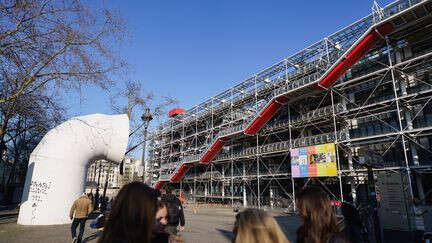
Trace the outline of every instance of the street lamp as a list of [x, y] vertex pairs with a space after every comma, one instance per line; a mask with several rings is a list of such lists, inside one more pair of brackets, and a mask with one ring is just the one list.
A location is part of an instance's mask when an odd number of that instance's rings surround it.
[[[95, 207], [93, 208], [98, 209], [100, 195], [99, 194], [100, 179], [101, 175], [102, 167], [102, 160], [99, 160], [99, 172], [97, 182], [97, 184], [95, 198]], [[96, 163], [95, 166], [96, 168]]]
[[153, 118], [149, 108], [146, 108], [141, 118], [143, 122], [144, 130], [144, 136], [143, 147], [141, 164], [143, 167], [143, 180], [144, 184], [146, 182], [146, 178], [147, 162], [145, 162], [145, 155], [146, 147], [147, 133], [148, 127], [150, 122]]

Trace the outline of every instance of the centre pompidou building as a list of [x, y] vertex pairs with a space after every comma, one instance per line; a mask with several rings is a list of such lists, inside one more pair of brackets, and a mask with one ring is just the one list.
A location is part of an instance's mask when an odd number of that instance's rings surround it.
[[[308, 184], [318, 184], [326, 188], [335, 201], [351, 196], [359, 202], [364, 201], [368, 182], [367, 167], [373, 167], [377, 193], [384, 199], [383, 204], [393, 197], [401, 197], [405, 203], [414, 198], [427, 199], [431, 188], [428, 174], [432, 168], [432, 5], [432, 1], [400, 0], [381, 8], [376, 4], [371, 14], [305, 48], [226, 90], [185, 111], [175, 109], [169, 118], [152, 132], [149, 153], [149, 172], [154, 187], [161, 188], [167, 184], [173, 184], [187, 195], [188, 200], [195, 202], [215, 202], [224, 204], [263, 207], [291, 207], [295, 202], [295, 193]], [[316, 172], [311, 174], [311, 161], [308, 157], [305, 168], [309, 166], [309, 174], [293, 170], [294, 151], [306, 151], [308, 156], [311, 150], [318, 149], [320, 145], [332, 145], [334, 150], [330, 160], [334, 160], [334, 175], [330, 176]], [[313, 162], [321, 158], [311, 156]], [[393, 192], [396, 185], [398, 192]]]

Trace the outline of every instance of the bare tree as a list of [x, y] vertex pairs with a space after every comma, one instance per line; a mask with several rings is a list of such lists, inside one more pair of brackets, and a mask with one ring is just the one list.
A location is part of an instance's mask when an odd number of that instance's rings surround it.
[[139, 81], [126, 81], [123, 88], [113, 93], [110, 98], [111, 108], [115, 113], [123, 113], [128, 114], [130, 121], [130, 130], [131, 132], [129, 142], [129, 150], [138, 147], [143, 141], [142, 134], [143, 124], [140, 118], [145, 108], [149, 108], [153, 116], [157, 121], [163, 118], [163, 117], [171, 107], [178, 103], [177, 99], [168, 95], [163, 95], [157, 96], [152, 92], [144, 91], [142, 85]]
[[116, 55], [116, 48], [128, 35], [125, 21], [117, 14], [98, 5], [92, 7], [90, 3], [83, 3], [79, 0], [2, 0], [0, 4], [0, 163], [10, 168], [10, 172], [6, 177], [4, 173], [1, 178], [4, 192], [6, 186], [15, 183], [25, 171], [29, 155], [48, 130], [57, 125], [64, 120], [65, 109], [59, 103], [63, 91], [80, 88], [85, 85], [95, 85], [105, 89], [112, 86], [114, 76], [127, 69], [127, 65]]
[[8, 102], [0, 104], [0, 112], [1, 124], [5, 132], [0, 135], [0, 141], [3, 145], [0, 151], [1, 156], [0, 163], [5, 169], [2, 174], [0, 191], [5, 192], [5, 200], [10, 202], [14, 186], [23, 182], [25, 177], [28, 161], [30, 154], [45, 134], [49, 130], [63, 121], [65, 113], [63, 107], [59, 103], [57, 96], [51, 94], [47, 95], [47, 90], [38, 90], [31, 94], [24, 96], [20, 96], [12, 102]]
[[0, 30], [0, 103], [13, 101], [20, 96], [29, 94], [40, 88], [52, 88], [56, 86], [71, 88], [79, 87], [84, 84], [92, 83], [104, 88], [108, 87], [113, 82], [110, 78], [112, 73], [121, 70], [126, 66], [113, 52], [113, 46], [125, 37], [125, 24], [122, 18], [106, 9], [100, 8], [90, 8], [77, 0], [64, 0], [60, 1], [48, 0], [6, 0], [0, 2], [0, 17], [1, 21]]

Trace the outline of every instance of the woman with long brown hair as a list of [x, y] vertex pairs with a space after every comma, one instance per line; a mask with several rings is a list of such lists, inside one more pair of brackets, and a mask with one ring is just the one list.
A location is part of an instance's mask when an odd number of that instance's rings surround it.
[[274, 218], [269, 215], [265, 212], [261, 210], [255, 209], [247, 209], [237, 215], [233, 231], [234, 233], [233, 243], [288, 243], [288, 241], [277, 223]]
[[157, 192], [145, 184], [140, 182], [132, 182], [122, 187], [114, 201], [108, 218], [105, 225], [102, 235], [97, 243], [150, 243], [155, 222], [157, 196]]
[[164, 231], [164, 227], [167, 225], [168, 221], [167, 217], [168, 215], [168, 210], [166, 204], [158, 200], [157, 205], [157, 209], [155, 219], [155, 226], [153, 230], [153, 234], [152, 243], [168, 243], [169, 241], [169, 237], [170, 235]]
[[305, 189], [298, 195], [297, 202], [297, 207], [299, 215], [302, 221], [301, 225], [297, 231], [297, 243], [339, 243], [348, 242], [339, 230], [335, 213], [333, 208], [332, 208], [330, 199], [327, 193], [319, 187], [311, 187]]

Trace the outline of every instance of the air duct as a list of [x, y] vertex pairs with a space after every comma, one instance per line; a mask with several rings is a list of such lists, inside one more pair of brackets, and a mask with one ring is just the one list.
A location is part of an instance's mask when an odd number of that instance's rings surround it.
[[96, 159], [104, 159], [114, 162], [119, 162], [123, 159], [128, 142], [129, 122], [127, 115], [112, 115], [94, 114], [85, 116], [74, 117], [48, 132], [34, 150], [30, 156], [18, 220], [18, 224], [27, 225], [41, 225], [64, 224], [70, 223], [69, 211], [72, 204], [84, 191], [88, 163]]

